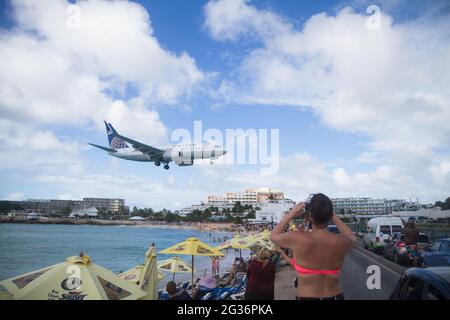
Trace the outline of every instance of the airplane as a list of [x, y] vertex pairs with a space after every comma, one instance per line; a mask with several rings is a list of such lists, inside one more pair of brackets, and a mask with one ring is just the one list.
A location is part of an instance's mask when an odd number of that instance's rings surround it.
[[145, 162], [153, 162], [157, 166], [164, 164], [164, 169], [169, 170], [169, 162], [173, 162], [179, 166], [189, 166], [194, 164], [194, 159], [211, 159], [210, 164], [214, 160], [227, 153], [220, 145], [208, 144], [175, 144], [159, 148], [148, 145], [142, 143], [121, 135], [117, 132], [111, 124], [104, 121], [109, 142], [109, 148], [91, 143], [88, 144], [105, 151], [111, 156], [127, 160]]

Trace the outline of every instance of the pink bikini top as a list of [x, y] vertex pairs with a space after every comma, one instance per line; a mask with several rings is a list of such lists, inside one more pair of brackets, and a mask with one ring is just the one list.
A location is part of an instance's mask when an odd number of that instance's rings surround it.
[[291, 264], [292, 264], [299, 275], [304, 274], [326, 275], [339, 275], [341, 269], [325, 270], [321, 270], [305, 268], [297, 264], [296, 260], [293, 257], [291, 260]]

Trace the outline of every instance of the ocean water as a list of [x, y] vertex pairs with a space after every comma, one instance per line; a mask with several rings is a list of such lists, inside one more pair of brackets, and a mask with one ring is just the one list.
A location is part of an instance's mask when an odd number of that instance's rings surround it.
[[[179, 242], [189, 237], [196, 237], [212, 246], [218, 245], [209, 236], [209, 232], [201, 232], [194, 230], [180, 230], [139, 226], [106, 226], [84, 225], [56, 225], [34, 224], [0, 224], [0, 280], [22, 274], [61, 262], [67, 257], [74, 255], [78, 255], [81, 250], [91, 257], [92, 261], [115, 272], [125, 271], [143, 262], [145, 252], [154, 241], [157, 251], [162, 250]], [[209, 257], [195, 257], [195, 267], [197, 276], [203, 275], [204, 268], [208, 268], [207, 273], [211, 272], [211, 263]], [[236, 255], [232, 249], [221, 262], [220, 268], [221, 272], [227, 270]], [[211, 236], [220, 237], [226, 236], [232, 237], [232, 233], [220, 232], [213, 232]], [[190, 280], [190, 274], [176, 274], [176, 280]], [[172, 279], [172, 275], [166, 273], [166, 277], [161, 281], [161, 285]], [[158, 255], [158, 261], [170, 258], [173, 255]], [[190, 264], [191, 264], [191, 256], [179, 256]]]

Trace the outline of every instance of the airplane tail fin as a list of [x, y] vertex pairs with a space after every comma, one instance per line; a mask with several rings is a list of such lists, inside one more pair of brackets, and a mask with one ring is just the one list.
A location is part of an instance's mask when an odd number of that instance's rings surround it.
[[119, 137], [117, 132], [110, 123], [108, 123], [104, 121], [108, 138], [110, 148], [114, 150], [126, 148], [128, 148], [128, 145]]

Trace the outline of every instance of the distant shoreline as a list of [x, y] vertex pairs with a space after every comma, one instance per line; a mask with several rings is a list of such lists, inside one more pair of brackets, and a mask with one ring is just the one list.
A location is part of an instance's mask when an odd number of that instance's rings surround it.
[[140, 221], [118, 220], [88, 219], [55, 218], [51, 218], [43, 217], [35, 219], [30, 219], [22, 217], [18, 217], [0, 216], [0, 223], [9, 224], [7, 223], [16, 224], [52, 224], [75, 225], [88, 225], [111, 226], [131, 226], [151, 228], [157, 228], [180, 229], [188, 230], [209, 231], [225, 231], [229, 232], [232, 231], [231, 223], [198, 222], [192, 223], [167, 223]]

